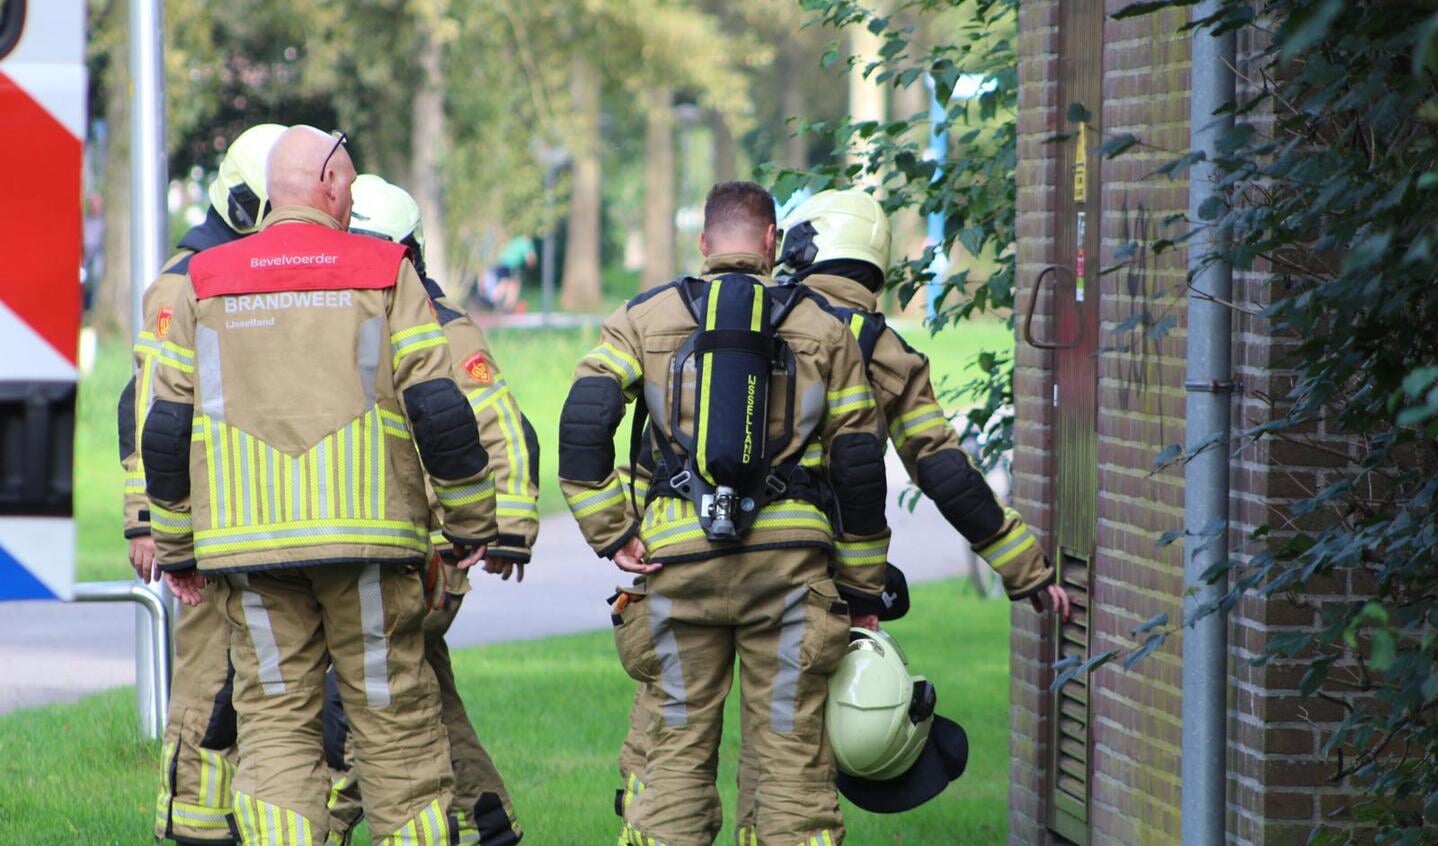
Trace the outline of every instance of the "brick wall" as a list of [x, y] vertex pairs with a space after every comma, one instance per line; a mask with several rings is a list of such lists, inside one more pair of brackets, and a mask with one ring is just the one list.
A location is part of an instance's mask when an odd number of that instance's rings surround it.
[[[1104, 24], [1102, 121], [1105, 138], [1132, 132], [1143, 145], [1101, 165], [1101, 266], [1126, 265], [1100, 279], [1098, 533], [1093, 573], [1091, 625], [1094, 651], [1131, 645], [1130, 630], [1161, 610], [1181, 620], [1182, 560], [1180, 547], [1156, 548], [1160, 533], [1182, 527], [1183, 469], [1153, 470], [1153, 458], [1165, 446], [1184, 441], [1185, 251], [1154, 252], [1153, 241], [1180, 233], [1183, 224], [1164, 221], [1187, 210], [1187, 183], [1152, 174], [1155, 167], [1188, 147], [1188, 37], [1175, 32], [1186, 18], [1180, 11]], [[1271, 635], [1315, 623], [1315, 606], [1366, 588], [1347, 577], [1313, 585], [1302, 603], [1245, 597], [1230, 616], [1228, 843], [1250, 846], [1302, 843], [1314, 822], [1341, 814], [1345, 795], [1326, 781], [1334, 767], [1319, 751], [1342, 706], [1297, 695], [1304, 661], [1252, 665]], [[1092, 844], [1175, 844], [1180, 837], [1180, 635], [1132, 671], [1106, 665], [1092, 677], [1090, 824]], [[1043, 140], [1067, 129], [1060, 95], [1060, 7], [1056, 1], [1020, 4], [1018, 219], [1018, 302], [1025, 303], [1038, 272], [1056, 260], [1053, 236], [1060, 184], [1058, 147]], [[1015, 606], [1012, 623], [1010, 843], [1035, 846], [1063, 842], [1047, 831], [1048, 629], [1026, 606]], [[1301, 445], [1265, 442], [1236, 449], [1232, 465], [1232, 539], [1237, 543], [1259, 525], [1270, 524], [1279, 536], [1289, 525], [1286, 503], [1331, 483], [1341, 458]], [[1052, 550], [1055, 455], [1052, 353], [1030, 347], [1019, 337], [1016, 375], [1017, 414], [1013, 499]], [[1285, 339], [1272, 337], [1252, 313], [1267, 303], [1272, 279], [1260, 269], [1235, 278], [1235, 355], [1234, 432], [1269, 419], [1291, 376], [1281, 368]], [[1051, 337], [1052, 304], [1041, 300], [1034, 330]], [[1318, 429], [1314, 434], [1325, 449], [1343, 451]], [[1130, 0], [1105, 0], [1109, 16]], [[1255, 45], [1240, 42], [1240, 63]]]

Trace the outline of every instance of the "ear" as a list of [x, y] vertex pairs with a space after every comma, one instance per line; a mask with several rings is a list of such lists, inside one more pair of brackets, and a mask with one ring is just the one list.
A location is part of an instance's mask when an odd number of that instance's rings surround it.
[[767, 225], [763, 238], [763, 250], [762, 255], [768, 264], [772, 267], [775, 255], [777, 238], [777, 225], [772, 223]]
[[707, 237], [707, 233], [701, 231], [699, 238], [699, 247], [701, 255], [707, 259], [711, 253], [711, 248]]

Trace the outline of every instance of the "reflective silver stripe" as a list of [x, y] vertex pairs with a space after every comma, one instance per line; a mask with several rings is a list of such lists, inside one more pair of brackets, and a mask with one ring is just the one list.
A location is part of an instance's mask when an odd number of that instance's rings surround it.
[[261, 839], [268, 846], [271, 842], [276, 846], [280, 846], [283, 842], [284, 837], [282, 828], [280, 826], [279, 810], [277, 806], [264, 802], [267, 822], [267, 836]]
[[217, 526], [229, 525], [225, 507], [228, 497], [228, 477], [224, 460], [225, 450], [224, 440], [226, 436], [219, 423], [211, 419], [210, 426], [210, 457], [212, 473], [215, 479], [216, 498], [212, 523]]
[[388, 647], [385, 631], [385, 614], [382, 597], [380, 564], [365, 565], [360, 574], [358, 586], [364, 661], [364, 682], [368, 704], [372, 707], [386, 707], [390, 705], [391, 697], [388, 681], [387, 657]]
[[196, 330], [196, 348], [198, 355], [199, 379], [203, 413], [216, 420], [225, 420], [225, 404], [223, 391], [219, 341], [218, 333], [210, 327], [198, 326]]
[[316, 453], [316, 471], [318, 475], [318, 486], [317, 484], [319, 517], [326, 520], [332, 516], [329, 503], [329, 492], [330, 488], [329, 479], [329, 442], [327, 436], [318, 443]]
[[345, 474], [348, 483], [344, 485], [347, 508], [344, 516], [351, 518], [357, 517], [355, 495], [355, 486], [354, 482], [360, 472], [355, 459], [355, 427], [352, 425], [345, 428], [344, 432], [345, 450], [345, 466], [349, 472]]
[[366, 401], [366, 409], [373, 407], [376, 401], [377, 379], [381, 350], [382, 337], [381, 316], [375, 316], [361, 323], [358, 329], [358, 342], [357, 357], [359, 373]]
[[528, 477], [527, 458], [526, 452], [527, 446], [523, 439], [522, 432], [517, 420], [516, 406], [512, 400], [508, 402], [501, 400], [498, 404], [501, 422], [507, 441], [514, 451], [514, 465], [510, 468], [509, 487], [511, 493], [520, 493]]
[[799, 406], [800, 410], [795, 429], [795, 440], [807, 441], [817, 428], [826, 409], [824, 386], [816, 383], [805, 388], [799, 400]]
[[252, 478], [249, 460], [250, 444], [251, 439], [247, 434], [239, 432], [239, 452], [238, 456], [239, 470], [239, 476], [237, 483], [242, 490], [243, 514], [242, 519], [246, 525], [256, 523], [252, 501]]
[[651, 634], [655, 649], [660, 661], [660, 687], [664, 697], [662, 709], [666, 725], [673, 727], [687, 726], [687, 701], [678, 645], [673, 629], [671, 616], [672, 600], [651, 592], [648, 597]]
[[795, 589], [785, 596], [785, 605], [779, 634], [777, 670], [774, 680], [771, 707], [771, 729], [781, 733], [791, 733], [794, 729], [797, 690], [801, 668], [801, 652], [805, 620], [805, 609], [803, 601], [809, 589], [805, 586]]
[[702, 525], [697, 518], [688, 518], [682, 523], [670, 525], [663, 529], [648, 534], [646, 541], [650, 543], [654, 543], [665, 540], [672, 536], [694, 531], [702, 531]]
[[477, 410], [506, 389], [508, 384], [505, 379], [500, 378], [492, 385], [483, 389], [472, 391], [468, 394], [468, 399], [473, 410]]
[[380, 493], [380, 485], [382, 466], [386, 459], [383, 449], [384, 445], [383, 426], [377, 409], [370, 423], [371, 441], [369, 448], [369, 463], [371, 471], [370, 490], [369, 498], [370, 502], [370, 518], [377, 519], [385, 512], [385, 504]]
[[979, 551], [979, 555], [986, 560], [995, 559], [999, 559], [1009, 552], [1015, 549], [1026, 541], [1032, 536], [1026, 526], [1018, 537], [1014, 538], [997, 549], [984, 549]]
[[219, 545], [304, 538], [319, 535], [336, 535], [343, 534], [372, 536], [376, 538], [398, 538], [422, 540], [426, 536], [424, 532], [415, 529], [375, 526], [335, 520], [322, 523], [315, 521], [318, 525], [261, 530], [250, 532], [217, 534], [213, 532], [200, 532], [196, 540], [197, 548]]
[[230, 577], [234, 585], [240, 589], [245, 623], [255, 650], [258, 664], [258, 676], [264, 691], [267, 695], [280, 695], [286, 693], [286, 686], [280, 667], [280, 656], [270, 617], [261, 596], [249, 588], [248, 576], [235, 575]]
[[303, 462], [302, 457], [296, 458], [285, 457], [289, 462], [289, 473], [291, 481], [290, 518], [295, 519], [304, 519], [308, 516], [306, 512], [306, 498], [304, 484]]

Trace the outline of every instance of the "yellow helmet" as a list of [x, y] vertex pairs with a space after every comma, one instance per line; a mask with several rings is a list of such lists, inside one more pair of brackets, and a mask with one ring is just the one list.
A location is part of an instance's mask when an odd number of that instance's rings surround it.
[[244, 131], [231, 142], [220, 164], [217, 177], [209, 184], [208, 195], [212, 206], [231, 229], [241, 234], [254, 233], [268, 208], [266, 181], [267, 160], [271, 147], [287, 127], [281, 125], [265, 123], [256, 125]]
[[891, 235], [888, 219], [879, 202], [869, 193], [860, 189], [825, 190], [802, 202], [779, 225], [782, 232], [778, 263], [782, 269], [794, 274], [818, 263], [834, 260], [855, 260], [872, 264], [882, 272], [887, 270], [890, 261]]
[[407, 191], [373, 174], [363, 174], [357, 177], [353, 185], [353, 205], [350, 232], [378, 237], [408, 246], [414, 254], [415, 262], [422, 276], [424, 238], [419, 209], [414, 199]]

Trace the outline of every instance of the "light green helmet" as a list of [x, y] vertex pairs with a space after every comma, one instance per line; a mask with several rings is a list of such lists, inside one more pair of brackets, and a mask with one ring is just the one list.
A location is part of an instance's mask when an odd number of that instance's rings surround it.
[[824, 190], [803, 201], [779, 225], [782, 235], [779, 251], [779, 267], [790, 273], [797, 273], [813, 264], [842, 259], [861, 261], [877, 267], [880, 272], [886, 271], [890, 262], [891, 234], [888, 218], [878, 200], [871, 194], [860, 189]]
[[220, 164], [217, 175], [208, 188], [208, 194], [211, 205], [231, 229], [241, 234], [250, 234], [256, 231], [269, 206], [266, 185], [267, 161], [271, 147], [285, 130], [285, 126], [267, 123], [253, 126], [243, 132], [231, 142]]
[[353, 184], [353, 207], [350, 228], [351, 232], [379, 237], [410, 247], [416, 265], [423, 276], [423, 260], [424, 238], [419, 209], [416, 202], [408, 192], [374, 174], [360, 174]]
[[930, 735], [935, 701], [932, 687], [924, 677], [911, 675], [902, 649], [888, 632], [852, 628], [849, 649], [830, 678], [826, 714], [827, 732], [841, 773], [874, 781], [885, 781], [896, 778], [910, 769], [923, 751]]

